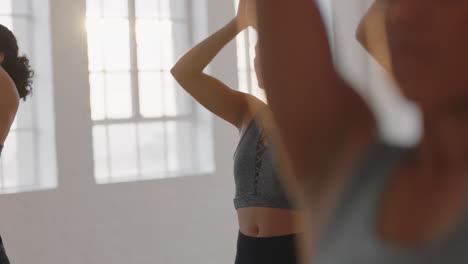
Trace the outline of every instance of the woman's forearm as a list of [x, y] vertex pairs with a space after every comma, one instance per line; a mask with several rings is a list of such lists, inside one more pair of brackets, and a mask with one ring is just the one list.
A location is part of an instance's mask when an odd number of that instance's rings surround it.
[[191, 49], [183, 56], [178, 61], [171, 71], [175, 78], [179, 80], [187, 79], [201, 75], [206, 67], [225, 46], [236, 37], [236, 35], [244, 29], [236, 23], [236, 20], [234, 19], [215, 33]]
[[203, 73], [204, 68], [209, 64], [225, 45], [229, 43], [240, 32], [245, 28], [239, 15], [237, 17], [221, 29], [197, 45], [185, 54], [176, 64], [171, 71], [172, 75], [181, 86], [186, 91], [198, 102], [211, 112], [239, 128], [242, 124], [247, 110], [246, 103], [246, 96], [245, 94], [232, 89], [220, 81], [213, 77]]

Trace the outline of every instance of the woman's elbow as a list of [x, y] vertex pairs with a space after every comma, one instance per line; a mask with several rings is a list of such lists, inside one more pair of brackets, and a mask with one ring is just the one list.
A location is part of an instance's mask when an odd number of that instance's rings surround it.
[[183, 76], [186, 76], [177, 64], [171, 68], [170, 72], [174, 79], [178, 82], [183, 82], [183, 81], [185, 77]]
[[200, 74], [185, 70], [176, 65], [170, 71], [173, 77], [179, 84], [183, 85], [184, 83], [191, 82], [195, 79], [200, 76]]
[[180, 74], [178, 69], [177, 66], [175, 66], [171, 68], [170, 72], [171, 74], [176, 80], [180, 78], [181, 74]]

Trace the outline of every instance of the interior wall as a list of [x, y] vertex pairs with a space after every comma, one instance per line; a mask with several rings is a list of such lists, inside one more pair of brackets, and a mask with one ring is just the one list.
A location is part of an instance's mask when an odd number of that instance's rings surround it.
[[[232, 171], [232, 156], [238, 136], [235, 130], [217, 118], [214, 123], [216, 172], [209, 175], [191, 176], [161, 180], [102, 185], [95, 185], [93, 176], [92, 145], [83, 143], [92, 142], [87, 64], [86, 34], [84, 26], [85, 0], [51, 0], [50, 7], [52, 41], [54, 101], [55, 106], [58, 185], [58, 189], [4, 195], [0, 195], [0, 231], [13, 264], [80, 264], [84, 263], [141, 264], [153, 263], [176, 264], [185, 263], [216, 264], [233, 262], [237, 232], [236, 219], [232, 201], [234, 191]], [[231, 44], [215, 61], [211, 71], [231, 86], [237, 85], [235, 50]], [[233, 14], [233, 6], [218, 0], [208, 0], [208, 32], [212, 32], [226, 22]]]

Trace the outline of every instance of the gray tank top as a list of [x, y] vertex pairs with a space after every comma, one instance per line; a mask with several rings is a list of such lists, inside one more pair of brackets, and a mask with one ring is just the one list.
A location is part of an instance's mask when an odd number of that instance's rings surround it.
[[379, 239], [376, 232], [377, 228], [378, 205], [385, 187], [391, 177], [392, 171], [410, 150], [392, 146], [382, 143], [377, 143], [364, 158], [355, 172], [342, 196], [320, 243], [318, 253], [311, 262], [315, 264], [434, 264], [443, 264], [468, 263], [468, 207], [466, 207], [464, 217], [456, 229], [443, 239], [430, 246], [422, 248], [400, 248], [390, 245]]
[[262, 117], [263, 111], [259, 111], [251, 122], [240, 140], [234, 155], [234, 173], [236, 189], [234, 201], [234, 205], [236, 209], [244, 207], [265, 207], [287, 209], [293, 209], [286, 196], [285, 192], [281, 184], [275, 167], [273, 154], [264, 134], [263, 129], [258, 126], [256, 120]]

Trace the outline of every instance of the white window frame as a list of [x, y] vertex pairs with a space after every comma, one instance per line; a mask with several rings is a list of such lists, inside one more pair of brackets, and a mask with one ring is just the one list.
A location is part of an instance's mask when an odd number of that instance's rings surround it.
[[[0, 164], [0, 194], [39, 190], [55, 188], [57, 184], [56, 174], [55, 140], [52, 96], [53, 91], [51, 77], [51, 60], [49, 18], [49, 5], [48, 1], [23, 0], [22, 2], [11, 0], [12, 13], [0, 13], [0, 16], [8, 17], [12, 20], [13, 32], [17, 37], [20, 48], [20, 56], [26, 54], [35, 73], [33, 83], [33, 96], [28, 98], [26, 102], [21, 103], [15, 122], [6, 141]], [[19, 20], [24, 20], [27, 32], [18, 32], [15, 27]], [[6, 174], [13, 171], [16, 175], [10, 185], [6, 186]], [[20, 133], [31, 133], [31, 142], [24, 142], [23, 138], [18, 138]], [[21, 4], [26, 4], [26, 12], [18, 12], [14, 10]], [[14, 147], [22, 144], [29, 144], [24, 147]], [[28, 36], [25, 41], [22, 36]], [[40, 91], [35, 95], [34, 91]], [[35, 67], [37, 64], [40, 68]]]
[[[92, 130], [98, 126], [104, 126], [106, 135], [107, 169], [107, 176], [97, 175], [96, 158], [95, 159], [95, 179], [98, 184], [102, 184], [153, 179], [160, 179], [172, 177], [195, 175], [210, 173], [214, 171], [214, 164], [213, 154], [209, 154], [213, 152], [211, 125], [210, 116], [192, 100], [188, 101], [189, 114], [180, 114], [175, 116], [147, 117], [142, 116], [140, 109], [140, 101], [139, 73], [146, 71], [138, 69], [138, 55], [136, 38], [136, 0], [128, 0], [128, 17], [124, 17], [129, 20], [130, 60], [130, 70], [125, 72], [130, 73], [132, 105], [132, 112], [131, 117], [119, 119], [111, 118], [106, 118], [98, 120], [92, 120]], [[116, 177], [112, 171], [111, 158], [112, 152], [110, 148], [111, 145], [109, 131], [109, 126], [115, 125], [134, 124], [136, 131], [136, 150], [137, 174]], [[164, 174], [142, 175], [142, 169], [140, 156], [139, 137], [139, 125], [147, 123], [159, 122], [164, 124], [164, 167]], [[193, 145], [185, 148], [179, 147], [178, 152], [187, 151], [192, 152], [192, 159], [186, 162], [192, 163], [192, 169], [188, 171], [169, 171], [167, 123], [173, 121], [177, 123], [186, 122], [190, 124], [193, 132]], [[188, 35], [189, 44], [193, 44], [194, 35], [193, 24], [194, 5], [192, 0], [185, 0], [186, 4], [187, 18], [181, 21], [187, 24], [189, 36]], [[196, 160], [198, 151], [199, 152], [206, 147], [207, 156], [206, 160]], [[186, 93], [177, 85], [176, 86], [176, 97]], [[102, 71], [89, 71], [90, 76], [94, 73], [107, 74], [105, 69]], [[161, 69], [160, 72], [170, 74], [169, 69]], [[178, 21], [182, 19], [177, 18], [170, 18], [170, 21]], [[102, 12], [100, 17], [103, 17]]]

